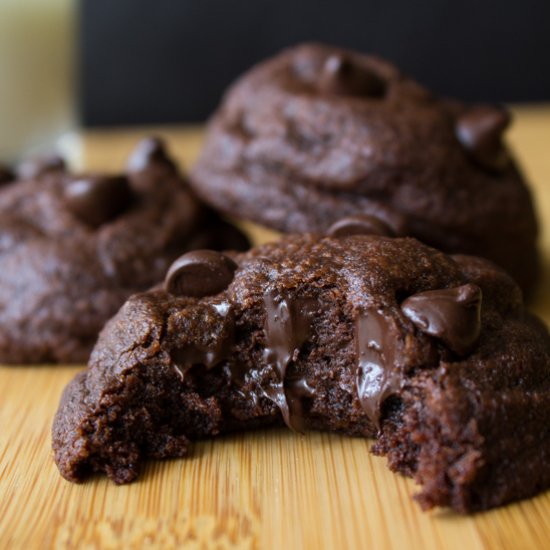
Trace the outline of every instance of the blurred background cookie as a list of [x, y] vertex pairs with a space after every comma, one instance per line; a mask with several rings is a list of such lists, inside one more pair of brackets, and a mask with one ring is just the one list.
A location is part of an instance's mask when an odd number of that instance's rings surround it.
[[532, 288], [537, 274], [537, 223], [529, 190], [502, 138], [511, 120], [505, 108], [489, 105], [471, 105], [439, 98], [383, 60], [355, 52], [318, 44], [307, 44], [292, 48], [250, 70], [230, 88], [209, 126], [205, 147], [190, 176], [193, 187], [204, 200], [222, 211], [285, 232], [324, 231], [344, 216], [368, 215], [379, 219], [392, 235], [410, 235], [447, 252], [484, 256], [510, 271], [526, 292]]
[[71, 174], [60, 157], [51, 157], [26, 161], [14, 171], [24, 179], [14, 179], [0, 187], [0, 311], [0, 363], [76, 363], [85, 361], [104, 322], [113, 315], [128, 296], [159, 281], [172, 261], [183, 252], [196, 248], [245, 249], [248, 241], [240, 232], [198, 201], [159, 140], [148, 138], [139, 143], [129, 161], [125, 174]]

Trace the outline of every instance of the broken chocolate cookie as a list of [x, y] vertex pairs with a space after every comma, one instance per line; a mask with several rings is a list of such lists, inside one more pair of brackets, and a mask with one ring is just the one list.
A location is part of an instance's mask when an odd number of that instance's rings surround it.
[[357, 235], [336, 237], [290, 236], [242, 254], [201, 251], [182, 256], [169, 271], [164, 284], [130, 298], [102, 332], [86, 371], [78, 374], [65, 391], [52, 429], [55, 458], [63, 477], [80, 482], [93, 472], [106, 473], [116, 484], [135, 480], [144, 459], [186, 456], [191, 441], [232, 431], [285, 424], [296, 431], [325, 430], [378, 439], [373, 450], [387, 456], [391, 469], [413, 476], [421, 486], [418, 498], [423, 507], [448, 506], [462, 512], [489, 508], [536, 494], [550, 485], [550, 337], [545, 327], [524, 310], [520, 290], [508, 275], [486, 260], [465, 256], [448, 256], [411, 238]]

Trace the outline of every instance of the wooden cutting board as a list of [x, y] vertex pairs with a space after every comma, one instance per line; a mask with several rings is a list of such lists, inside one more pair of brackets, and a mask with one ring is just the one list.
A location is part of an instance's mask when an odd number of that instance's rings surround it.
[[[119, 488], [100, 476], [78, 486], [62, 480], [55, 467], [50, 446], [50, 427], [63, 387], [81, 367], [0, 367], [0, 549], [15, 548], [252, 548], [315, 549], [328, 548], [469, 549], [550, 549], [550, 491], [529, 500], [484, 513], [464, 517], [442, 509], [423, 514], [411, 497], [415, 491], [414, 482], [387, 471], [384, 459], [369, 455], [369, 441], [313, 432], [302, 437], [285, 430], [253, 432], [195, 444], [189, 459], [148, 463], [138, 482]], [[516, 123], [508, 138], [532, 183], [541, 220], [546, 226], [541, 242], [545, 261], [544, 279], [531, 308], [550, 322], [550, 107], [515, 109]], [[137, 138], [152, 129], [86, 133], [65, 142], [74, 158], [88, 168], [120, 169]], [[166, 137], [177, 156], [188, 166], [199, 150], [202, 134], [199, 128], [156, 128], [153, 132]], [[257, 242], [275, 238], [275, 234], [247, 225]]]

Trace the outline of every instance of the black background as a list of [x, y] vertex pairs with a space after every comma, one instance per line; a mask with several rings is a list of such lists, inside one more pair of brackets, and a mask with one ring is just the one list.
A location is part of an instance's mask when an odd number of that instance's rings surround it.
[[203, 120], [215, 108], [225, 87], [253, 63], [289, 45], [308, 40], [317, 40], [379, 54], [397, 63], [403, 70], [440, 93], [465, 99], [515, 102], [550, 100], [550, 0], [456, 1], [373, 0], [369, 1], [268, 0], [81, 0], [79, 16], [79, 89], [81, 121], [86, 125], [169, 123]]

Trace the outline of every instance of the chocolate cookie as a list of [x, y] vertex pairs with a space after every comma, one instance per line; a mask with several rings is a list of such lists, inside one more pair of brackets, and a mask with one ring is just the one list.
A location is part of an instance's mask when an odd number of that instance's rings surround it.
[[328, 46], [307, 44], [290, 49], [250, 70], [230, 88], [210, 124], [203, 152], [191, 175], [191, 183], [202, 198], [220, 210], [284, 232], [322, 232], [342, 217], [366, 214], [377, 217], [397, 235], [415, 237], [446, 252], [472, 254], [489, 258], [510, 272], [525, 291], [531, 289], [537, 276], [537, 224], [528, 187], [503, 142], [503, 135], [510, 122], [509, 114], [501, 107], [468, 105], [436, 97], [384, 60]]
[[101, 328], [131, 294], [146, 289], [161, 280], [173, 260], [186, 251], [203, 247], [244, 249], [247, 243], [243, 236], [195, 198], [158, 139], [146, 139], [135, 150], [124, 175], [85, 174], [75, 175], [68, 172], [63, 161], [57, 157], [38, 159], [23, 163], [17, 170], [18, 177], [0, 187], [0, 256], [2, 268], [0, 273], [0, 363], [85, 362]]
[[374, 452], [386, 455], [391, 469], [413, 476], [422, 487], [418, 499], [424, 508], [439, 505], [462, 511], [485, 509], [537, 493], [550, 485], [550, 337], [544, 326], [524, 310], [520, 290], [509, 276], [486, 260], [465, 256], [450, 257], [412, 239], [357, 235], [325, 238], [308, 235], [288, 237], [243, 254], [223, 254], [204, 250], [183, 255], [168, 272], [164, 285], [131, 298], [103, 330], [86, 371], [78, 374], [65, 390], [53, 427], [54, 457], [64, 478], [80, 482], [93, 472], [104, 472], [117, 484], [136, 479], [142, 460], [185, 456], [191, 440], [238, 430], [285, 424], [296, 430], [328, 430], [357, 436], [378, 437]]

